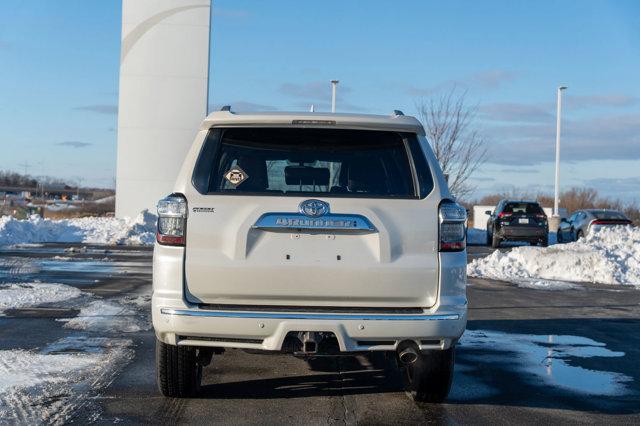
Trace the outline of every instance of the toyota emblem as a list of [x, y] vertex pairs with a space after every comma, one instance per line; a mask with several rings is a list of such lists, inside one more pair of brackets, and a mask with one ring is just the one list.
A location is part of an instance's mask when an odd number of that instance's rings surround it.
[[308, 217], [315, 218], [323, 216], [329, 213], [329, 204], [323, 201], [315, 199], [310, 199], [304, 201], [300, 203], [299, 208], [299, 212], [304, 215]]

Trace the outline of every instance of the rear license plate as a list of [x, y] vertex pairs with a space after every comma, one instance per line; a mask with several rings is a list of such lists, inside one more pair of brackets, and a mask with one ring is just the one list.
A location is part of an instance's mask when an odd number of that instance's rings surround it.
[[521, 224], [527, 224], [529, 223], [529, 219], [527, 218], [520, 218], [518, 222]]

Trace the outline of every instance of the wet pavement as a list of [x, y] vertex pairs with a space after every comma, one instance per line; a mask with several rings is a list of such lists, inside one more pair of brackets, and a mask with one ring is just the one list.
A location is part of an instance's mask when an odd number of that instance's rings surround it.
[[0, 284], [9, 282], [38, 280], [44, 282], [61, 282], [71, 285], [82, 285], [98, 287], [104, 282], [117, 280], [122, 275], [148, 275], [150, 270], [149, 260], [152, 252], [148, 249], [143, 250], [126, 247], [109, 247], [85, 245], [41, 244], [26, 244], [0, 247]]
[[[446, 424], [543, 423], [640, 423], [640, 290], [615, 286], [586, 285], [580, 290], [552, 291], [522, 288], [490, 280], [471, 279], [469, 285], [469, 327], [457, 349], [455, 378], [447, 404], [415, 404], [403, 391], [401, 373], [383, 354], [308, 361], [282, 355], [258, 355], [232, 350], [216, 358], [204, 372], [202, 396], [183, 400], [161, 398], [156, 391], [154, 373], [154, 337], [148, 321], [151, 251], [145, 248], [68, 245], [50, 245], [0, 248], [0, 284], [39, 281], [71, 285], [84, 291], [81, 297], [44, 306], [5, 311], [0, 320], [0, 351], [21, 348], [28, 354], [63, 356], [79, 352], [96, 357], [102, 367], [94, 382], [85, 378], [97, 373], [87, 367], [78, 371], [79, 378], [57, 390], [39, 386], [31, 390], [36, 400], [20, 396], [0, 403], [14, 408], [16, 421], [32, 419], [38, 410], [50, 412], [63, 411], [64, 416], [44, 415], [46, 421], [149, 423], [196, 423], [271, 424], [275, 423], [330, 424], [357, 424], [438, 423]], [[490, 254], [490, 248], [470, 247], [469, 258]]]

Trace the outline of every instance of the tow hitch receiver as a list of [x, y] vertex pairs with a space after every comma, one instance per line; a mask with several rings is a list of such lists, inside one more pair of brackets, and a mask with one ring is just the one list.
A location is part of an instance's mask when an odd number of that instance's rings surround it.
[[332, 356], [340, 354], [340, 350], [338, 342], [334, 333], [330, 332], [310, 331], [291, 331], [287, 336], [283, 345], [282, 351], [292, 353], [296, 356], [303, 357]]
[[302, 352], [306, 354], [313, 354], [317, 353], [318, 343], [321, 339], [320, 333], [316, 332], [310, 332], [301, 332], [299, 338], [302, 343]]

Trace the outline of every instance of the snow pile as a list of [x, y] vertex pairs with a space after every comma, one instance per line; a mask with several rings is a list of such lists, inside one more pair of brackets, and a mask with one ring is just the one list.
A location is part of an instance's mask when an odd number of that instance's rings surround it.
[[0, 244], [37, 243], [49, 243], [53, 242], [76, 243], [141, 245], [153, 244], [155, 237], [156, 216], [145, 210], [134, 219], [104, 218], [92, 217], [56, 220], [44, 219], [34, 216], [26, 220], [18, 220], [10, 216], [4, 216], [0, 218]]
[[544, 248], [532, 247], [517, 247], [508, 252], [496, 251], [487, 257], [473, 260], [467, 267], [467, 274], [471, 276], [512, 282], [523, 286], [548, 287], [558, 282], [587, 282], [607, 284], [632, 285], [640, 287], [640, 228], [625, 226], [603, 228], [576, 242]]
[[5, 310], [9, 309], [29, 307], [47, 303], [52, 303], [64, 301], [75, 298], [81, 295], [81, 291], [74, 287], [61, 284], [41, 283], [20, 283], [4, 284], [0, 285], [0, 313]]

